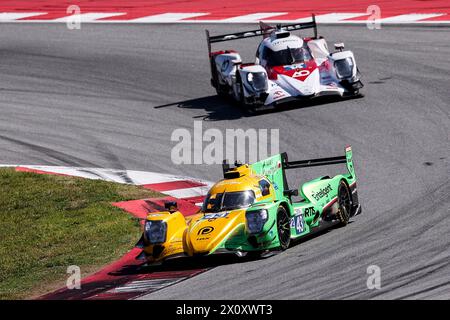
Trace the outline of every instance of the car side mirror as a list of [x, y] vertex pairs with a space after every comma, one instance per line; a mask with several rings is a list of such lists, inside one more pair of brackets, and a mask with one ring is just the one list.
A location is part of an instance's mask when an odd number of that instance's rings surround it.
[[285, 190], [284, 192], [284, 195], [288, 197], [294, 196], [298, 196], [299, 192], [298, 193], [298, 189], [293, 189], [289, 190]]
[[345, 47], [343, 42], [339, 43], [336, 43], [334, 44], [335, 50], [341, 51], [342, 52], [343, 51]]
[[167, 201], [169, 202], [165, 202], [164, 206], [166, 210], [170, 212], [170, 213], [174, 213], [174, 212], [178, 211], [177, 204], [177, 202], [175, 201]]

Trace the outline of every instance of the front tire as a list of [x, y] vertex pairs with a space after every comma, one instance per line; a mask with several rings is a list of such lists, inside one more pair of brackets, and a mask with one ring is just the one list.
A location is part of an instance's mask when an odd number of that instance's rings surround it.
[[352, 202], [351, 193], [349, 188], [347, 184], [344, 180], [341, 180], [339, 184], [338, 191], [338, 204], [339, 206], [337, 216], [340, 222], [340, 225], [345, 226], [348, 224], [350, 218], [352, 207]]
[[240, 77], [238, 77], [236, 83], [236, 90], [234, 90], [233, 97], [236, 102], [236, 105], [242, 110], [245, 115], [249, 116], [253, 115], [256, 111], [253, 105], [247, 104], [246, 101], [244, 91], [244, 86]]
[[284, 207], [280, 206], [277, 212], [277, 225], [278, 237], [280, 244], [280, 246], [281, 250], [285, 250], [289, 247], [290, 243], [290, 235], [291, 237], [290, 230], [290, 220], [289, 216]]
[[216, 91], [217, 95], [222, 98], [224, 98], [228, 97], [228, 93], [227, 93], [228, 91], [226, 86], [219, 84], [217, 84]]

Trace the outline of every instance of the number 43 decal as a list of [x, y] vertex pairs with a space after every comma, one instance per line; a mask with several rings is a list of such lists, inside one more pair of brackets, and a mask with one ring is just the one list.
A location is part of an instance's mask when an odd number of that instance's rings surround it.
[[297, 234], [301, 234], [304, 230], [304, 221], [302, 212], [300, 211], [299, 215], [296, 209], [295, 211], [296, 215], [291, 219], [291, 228], [295, 228], [295, 230]]

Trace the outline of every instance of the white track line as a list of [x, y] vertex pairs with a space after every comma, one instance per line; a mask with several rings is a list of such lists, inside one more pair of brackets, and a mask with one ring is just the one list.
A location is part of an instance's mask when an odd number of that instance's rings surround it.
[[437, 17], [445, 15], [441, 13], [434, 13], [432, 14], [406, 14], [390, 17], [375, 20], [375, 22], [384, 23], [401, 23], [416, 22], [420, 22], [420, 20], [422, 20]]
[[168, 182], [183, 180], [191, 180], [206, 184], [210, 183], [188, 177], [150, 172], [130, 170], [121, 170], [97, 168], [60, 167], [56, 166], [32, 166], [26, 165], [27, 168], [62, 174], [92, 179], [99, 179], [121, 183], [130, 183], [138, 185], [150, 184]]
[[12, 22], [16, 21], [20, 19], [33, 17], [35, 16], [44, 15], [48, 13], [46, 12], [42, 12], [18, 13], [7, 13], [4, 12], [0, 13], [0, 22]]
[[162, 191], [162, 193], [166, 194], [173, 197], [180, 199], [202, 196], [206, 195], [211, 185], [206, 186], [196, 187], [191, 188], [172, 190], [166, 191]]
[[288, 13], [286, 12], [266, 12], [264, 13], [256, 13], [239, 16], [234, 17], [221, 20], [222, 22], [231, 23], [242, 23], [257, 22], [268, 18], [283, 15]]
[[140, 280], [136, 280], [117, 287], [107, 292], [113, 293], [136, 292], [145, 292], [149, 290], [161, 289], [162, 288], [179, 282], [188, 278], [186, 277], [182, 277], [180, 278], [158, 279]]
[[[207, 19], [210, 13], [165, 13], [147, 16], [129, 20], [125, 19], [105, 20], [105, 18], [125, 15], [125, 13], [83, 13], [79, 15], [80, 22], [87, 23], [122, 24], [145, 23], [152, 24], [175, 23], [225, 24], [234, 23], [254, 23], [260, 20], [267, 20], [273, 23], [295, 23], [307, 21], [311, 21], [310, 17], [293, 20], [285, 20], [278, 16], [288, 13], [289, 12], [266, 12], [264, 13], [255, 13], [232, 17], [225, 19]], [[450, 16], [448, 20], [425, 21], [428, 19], [436, 17], [445, 16], [445, 13], [413, 13], [383, 18], [375, 21], [386, 25], [391, 24], [445, 25], [450, 24]], [[4, 12], [0, 14], [0, 23], [4, 22], [27, 23], [64, 23], [68, 21], [76, 21], [74, 15], [55, 19], [37, 19], [27, 20], [27, 18], [48, 14], [45, 12], [32, 12], [28, 13]], [[351, 24], [362, 25], [367, 24], [368, 20], [351, 20], [351, 19], [364, 16], [370, 16], [366, 13], [329, 13], [327, 14], [317, 15], [316, 19], [319, 24]], [[192, 18], [200, 17], [199, 19], [185, 20]]]
[[100, 19], [118, 16], [124, 15], [127, 13], [82, 13], [80, 14], [76, 14], [60, 18], [54, 19], [52, 20], [55, 22], [59, 22], [78, 21], [82, 23], [90, 22], [94, 22]]
[[208, 15], [210, 13], [165, 13], [163, 14], [153, 15], [134, 19], [128, 20], [129, 22], [136, 23], [165, 23], [178, 22], [185, 19]]
[[137, 185], [143, 185], [186, 180], [204, 184], [204, 186], [169, 190], [161, 192], [163, 193], [178, 198], [187, 198], [205, 195], [213, 184], [212, 182], [190, 177], [141, 171], [131, 170], [124, 170], [97, 168], [66, 167], [52, 166], [18, 165], [0, 164], [0, 167], [21, 167], [53, 173], [85, 178], [88, 179], [97, 179], [119, 183], [127, 183]]
[[[317, 15], [316, 18], [316, 22], [319, 23], [337, 23], [342, 21], [343, 20], [355, 18], [368, 15], [366, 14], [368, 13], [330, 13], [328, 14]], [[311, 21], [311, 17], [306, 17], [308, 18], [304, 18], [296, 20], [296, 22], [307, 22]]]

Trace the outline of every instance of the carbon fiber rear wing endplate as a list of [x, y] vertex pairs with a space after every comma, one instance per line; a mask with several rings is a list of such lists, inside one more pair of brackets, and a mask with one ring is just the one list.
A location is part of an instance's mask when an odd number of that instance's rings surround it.
[[[268, 30], [260, 29], [251, 30], [242, 32], [233, 33], [214, 36], [210, 36], [209, 31], [205, 30], [206, 32], [208, 48], [208, 54], [211, 55], [211, 45], [212, 43], [228, 41], [234, 40], [254, 37], [259, 36], [264, 36], [265, 34], [273, 29]], [[314, 29], [314, 37], [317, 38], [317, 26], [314, 13], [312, 15], [312, 21], [310, 22], [299, 23], [282, 25], [278, 25], [277, 27], [285, 30], [285, 31], [289, 31], [305, 29], [310, 29], [310, 28]]]

